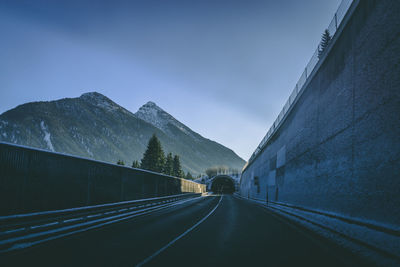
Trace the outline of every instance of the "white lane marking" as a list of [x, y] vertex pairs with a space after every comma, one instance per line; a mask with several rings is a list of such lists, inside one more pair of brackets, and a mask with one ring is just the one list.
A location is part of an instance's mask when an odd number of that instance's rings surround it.
[[210, 215], [214, 213], [214, 212], [218, 207], [223, 197], [222, 194], [220, 198], [220, 199], [216, 206], [204, 217], [194, 225], [187, 230], [183, 233], [171, 241], [166, 245], [144, 260], [136, 265], [138, 267], [142, 266], [147, 263], [149, 262], [155, 257], [164, 251], [173, 244], [180, 239], [190, 232], [207, 219]]

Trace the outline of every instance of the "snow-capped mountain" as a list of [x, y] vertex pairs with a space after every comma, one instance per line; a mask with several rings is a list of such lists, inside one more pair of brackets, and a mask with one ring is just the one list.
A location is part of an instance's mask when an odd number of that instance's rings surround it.
[[176, 132], [174, 128], [178, 129], [185, 134], [193, 138], [194, 140], [198, 141], [201, 139], [200, 135], [194, 132], [186, 126], [178, 121], [172, 116], [159, 107], [153, 102], [150, 101], [143, 106], [134, 114], [139, 118], [151, 124], [159, 129], [165, 133], [173, 136]]
[[103, 95], [93, 91], [77, 98], [68, 98], [47, 102], [34, 102], [21, 105], [0, 115], [0, 141], [30, 146], [114, 163], [119, 159], [123, 159], [128, 166], [135, 160], [141, 159], [150, 137], [154, 133], [159, 137], [165, 151], [180, 155], [184, 170], [196, 174], [203, 172], [206, 168], [217, 165], [223, 165], [234, 168], [241, 169], [245, 162], [231, 150], [196, 133], [152, 102], [145, 104], [134, 114], [122, 107]]

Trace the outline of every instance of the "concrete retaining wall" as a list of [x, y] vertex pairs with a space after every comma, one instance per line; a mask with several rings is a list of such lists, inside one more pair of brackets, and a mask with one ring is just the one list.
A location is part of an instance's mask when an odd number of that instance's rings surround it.
[[200, 193], [205, 191], [205, 185], [198, 184], [190, 181], [132, 168], [86, 159], [19, 146], [4, 143], [0, 143], [0, 215], [12, 214], [65, 208], [153, 197], [177, 194], [187, 192], [193, 192]]
[[[400, 23], [400, 1], [378, 1], [367, 0], [359, 2], [340, 34], [334, 40], [331, 49], [304, 89], [303, 93], [281, 126], [255, 160], [249, 164], [242, 174], [240, 192], [242, 196], [258, 198], [287, 203], [312, 209], [341, 214], [345, 216], [391, 225], [400, 225]], [[259, 180], [259, 186], [254, 181]]]

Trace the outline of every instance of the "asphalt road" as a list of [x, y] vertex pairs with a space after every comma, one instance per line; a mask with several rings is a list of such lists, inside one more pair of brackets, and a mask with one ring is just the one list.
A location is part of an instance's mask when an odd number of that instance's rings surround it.
[[349, 252], [275, 215], [264, 208], [249, 201], [236, 198], [231, 195], [218, 196], [214, 195], [197, 200], [193, 200], [177, 206], [128, 221], [115, 224], [99, 229], [48, 242], [13, 254], [0, 255], [0, 266], [133, 266], [137, 265], [150, 266], [335, 266], [364, 266], [365, 264]]

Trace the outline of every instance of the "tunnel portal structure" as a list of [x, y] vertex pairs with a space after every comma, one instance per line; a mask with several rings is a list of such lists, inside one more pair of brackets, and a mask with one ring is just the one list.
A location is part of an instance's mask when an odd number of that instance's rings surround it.
[[316, 62], [312, 68], [306, 70], [281, 113], [242, 171], [240, 186], [240, 194], [244, 197], [299, 207], [309, 210], [334, 214], [357, 221], [363, 221], [396, 229], [400, 226], [400, 185], [399, 181], [400, 165], [400, 38], [400, 1], [358, 1], [354, 0], [337, 29], [324, 53], [315, 58]]
[[215, 193], [230, 194], [231, 194], [235, 192], [235, 182], [233, 178], [228, 175], [217, 175], [212, 179], [211, 186], [211, 191]]

